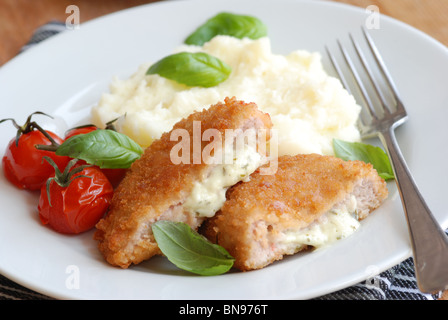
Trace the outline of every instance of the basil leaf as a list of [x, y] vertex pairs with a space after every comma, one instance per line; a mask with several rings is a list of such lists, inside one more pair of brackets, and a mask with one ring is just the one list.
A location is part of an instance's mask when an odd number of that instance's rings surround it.
[[207, 21], [186, 38], [185, 43], [191, 45], [197, 45], [201, 46], [217, 35], [226, 35], [235, 37], [241, 39], [245, 37], [256, 39], [263, 37], [267, 35], [267, 26], [261, 21], [258, 18], [246, 15], [240, 15], [224, 12], [218, 14]]
[[152, 230], [157, 243], [163, 254], [174, 264], [181, 269], [201, 275], [218, 275], [227, 272], [233, 266], [234, 260], [225, 249], [218, 245], [211, 243], [204, 237], [195, 231], [188, 225], [182, 222], [162, 221], [158, 221], [152, 225]]
[[160, 60], [154, 64], [148, 69], [146, 74], [158, 74], [161, 76], [189, 86], [213, 87], [227, 79], [231, 72], [231, 68], [225, 63], [217, 58], [206, 53], [198, 52], [194, 53], [188, 52], [182, 52], [170, 55]]
[[101, 168], [129, 168], [133, 162], [141, 156], [143, 152], [142, 148], [135, 142], [125, 135], [112, 130], [106, 130], [98, 129], [86, 134], [78, 135], [72, 137], [59, 146], [56, 151], [56, 155], [67, 156], [84, 160], [90, 164], [99, 166]]
[[371, 145], [358, 142], [348, 142], [336, 139], [333, 139], [333, 148], [336, 156], [344, 160], [359, 160], [363, 161], [367, 163], [371, 163], [381, 177], [386, 180], [394, 179], [394, 175], [393, 170], [390, 163], [388, 155], [379, 147]]

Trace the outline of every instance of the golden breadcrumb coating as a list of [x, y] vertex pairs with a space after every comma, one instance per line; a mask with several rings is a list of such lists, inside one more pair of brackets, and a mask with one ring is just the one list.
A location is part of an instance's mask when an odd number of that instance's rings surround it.
[[[159, 219], [180, 221], [185, 222], [194, 228], [198, 227], [204, 219], [186, 212], [182, 208], [182, 204], [190, 193], [195, 182], [204, 179], [214, 166], [203, 163], [193, 164], [192, 137], [191, 140], [190, 163], [173, 164], [170, 158], [170, 151], [179, 142], [170, 140], [171, 131], [163, 134], [161, 138], [153, 142], [144, 152], [141, 158], [133, 163], [129, 171], [114, 193], [109, 212], [106, 217], [97, 224], [94, 238], [99, 241], [99, 249], [105, 258], [110, 264], [124, 268], [128, 267], [132, 264], [137, 264], [157, 254], [161, 253], [152, 234], [151, 225]], [[222, 135], [225, 141], [225, 129], [270, 129], [272, 125], [269, 115], [258, 110], [256, 104], [239, 101], [234, 98], [226, 98], [224, 103], [218, 103], [203, 111], [194, 113], [175, 124], [172, 130], [179, 129], [186, 129], [191, 137], [193, 136], [193, 121], [201, 121], [201, 133], [208, 129], [217, 129]], [[202, 149], [209, 142], [202, 142]]]
[[388, 192], [385, 182], [371, 165], [360, 161], [344, 161], [336, 157], [309, 154], [307, 155], [283, 156], [278, 159], [278, 169], [276, 175], [261, 175], [258, 170], [252, 174], [249, 182], [241, 182], [227, 190], [227, 200], [218, 213], [202, 225], [201, 231], [208, 239], [224, 247], [236, 260], [234, 265], [237, 269], [244, 270], [258, 269], [283, 258], [285, 254], [291, 254], [307, 248], [305, 246], [294, 247], [292, 253], [290, 248], [281, 248], [279, 241], [288, 230], [299, 230], [305, 228], [335, 207], [343, 205], [354, 194], [358, 203], [357, 211], [359, 219], [363, 219], [387, 198]]

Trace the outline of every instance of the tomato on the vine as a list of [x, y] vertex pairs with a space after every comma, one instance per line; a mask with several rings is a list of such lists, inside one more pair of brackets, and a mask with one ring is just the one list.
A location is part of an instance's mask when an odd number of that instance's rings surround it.
[[11, 120], [17, 129], [17, 136], [9, 142], [2, 160], [4, 175], [10, 182], [20, 189], [39, 190], [54, 170], [52, 166], [42, 159], [45, 156], [52, 158], [59, 168], [64, 168], [71, 158], [63, 156], [57, 156], [53, 151], [40, 150], [36, 148], [36, 145], [47, 146], [63, 143], [63, 139], [51, 131], [45, 131], [34, 122], [31, 122], [31, 117], [34, 113], [29, 116], [25, 125], [20, 126], [12, 119], [5, 119], [0, 121]]
[[48, 225], [57, 232], [67, 234], [78, 234], [90, 230], [103, 217], [109, 206], [113, 193], [113, 188], [108, 179], [98, 167], [85, 165], [80, 166], [75, 164], [78, 159], [74, 159], [68, 164], [66, 169], [62, 172], [55, 168], [55, 173], [41, 189], [41, 194], [39, 200], [38, 208], [40, 220], [44, 225]]

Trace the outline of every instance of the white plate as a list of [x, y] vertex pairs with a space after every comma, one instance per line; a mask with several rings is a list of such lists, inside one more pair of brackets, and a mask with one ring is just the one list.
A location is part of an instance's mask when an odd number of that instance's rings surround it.
[[[73, 299], [308, 299], [352, 285], [399, 263], [411, 254], [406, 226], [398, 195], [393, 184], [389, 184], [391, 197], [383, 206], [362, 223], [361, 229], [351, 237], [328, 248], [287, 258], [262, 270], [243, 273], [234, 272], [217, 277], [204, 277], [187, 274], [172, 267], [162, 256], [127, 270], [116, 269], [106, 264], [98, 252], [91, 233], [78, 236], [62, 236], [42, 226], [37, 219], [37, 195], [16, 190], [0, 175], [1, 204], [0, 221], [0, 273], [21, 284], [51, 297]], [[314, 1], [262, 0], [253, 1], [239, 0], [216, 1], [211, 5], [210, 0], [162, 2], [126, 10], [82, 24], [78, 30], [64, 32], [18, 56], [0, 69], [0, 118], [14, 117], [21, 123], [31, 111], [40, 110], [62, 118], [69, 126], [86, 118], [90, 108], [107, 89], [112, 76], [128, 77], [143, 62], [154, 61], [170, 52], [182, 42], [187, 34], [212, 15], [223, 10], [254, 15], [267, 23], [274, 53], [286, 53], [298, 49], [324, 52], [325, 44], [334, 45], [336, 38], [346, 39], [349, 31], [360, 37], [360, 29], [369, 15], [365, 10], [329, 2]], [[446, 48], [426, 35], [404, 24], [383, 16], [380, 20], [380, 29], [371, 31], [397, 83], [409, 112], [410, 120], [398, 130], [398, 139], [412, 172], [437, 219], [446, 228], [448, 221], [448, 210], [442, 199], [446, 197], [448, 174], [446, 169], [448, 129], [446, 125], [448, 93], [448, 52]], [[3, 149], [14, 134], [12, 126], [4, 122], [0, 127], [0, 145]]]

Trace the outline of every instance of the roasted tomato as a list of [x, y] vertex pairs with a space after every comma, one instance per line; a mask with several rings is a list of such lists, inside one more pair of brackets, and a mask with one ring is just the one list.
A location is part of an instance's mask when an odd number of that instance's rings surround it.
[[36, 149], [36, 146], [47, 146], [60, 144], [64, 141], [52, 131], [45, 131], [34, 122], [31, 122], [31, 114], [25, 125], [20, 127], [13, 119], [7, 119], [0, 121], [12, 120], [16, 128], [18, 129], [16, 137], [9, 142], [2, 160], [4, 175], [9, 181], [20, 189], [39, 190], [54, 170], [50, 164], [43, 160], [44, 156], [52, 158], [59, 168], [64, 168], [70, 160], [68, 157], [57, 156], [54, 152]]
[[72, 137], [79, 134], [85, 134], [98, 129], [95, 125], [85, 125], [87, 126], [82, 126], [70, 129], [65, 134], [65, 138], [63, 139], [67, 140]]
[[102, 171], [98, 167], [84, 165], [80, 166], [75, 165], [77, 159], [73, 159], [68, 165], [66, 169], [62, 173], [55, 167], [55, 173], [41, 189], [41, 193], [38, 206], [39, 216], [42, 223], [49, 226], [57, 232], [65, 234], [78, 234], [86, 231], [92, 229], [99, 220], [104, 216], [110, 203], [113, 193], [113, 187]]

